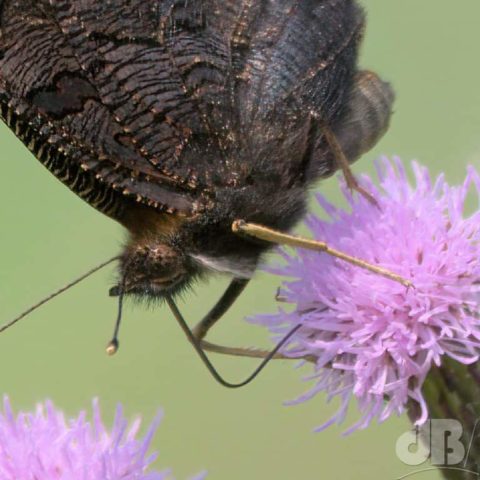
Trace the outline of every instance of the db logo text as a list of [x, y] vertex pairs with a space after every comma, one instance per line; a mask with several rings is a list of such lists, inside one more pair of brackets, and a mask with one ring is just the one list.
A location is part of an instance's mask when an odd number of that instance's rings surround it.
[[480, 471], [478, 466], [472, 467], [473, 458], [469, 458], [472, 448], [473, 442], [477, 435], [477, 426], [480, 430], [480, 419], [475, 422], [472, 434], [470, 439], [462, 438], [464, 431], [462, 424], [456, 419], [431, 419], [422, 426], [401, 435], [396, 442], [396, 455], [405, 465], [417, 467], [422, 465], [425, 467], [398, 478], [401, 479], [415, 476], [423, 472], [435, 469], [446, 470], [458, 470], [472, 474], [471, 478], [480, 478]]

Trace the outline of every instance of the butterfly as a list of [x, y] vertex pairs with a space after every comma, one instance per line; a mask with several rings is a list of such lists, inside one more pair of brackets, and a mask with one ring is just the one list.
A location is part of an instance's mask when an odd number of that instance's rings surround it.
[[[373, 72], [360, 70], [356, 65], [366, 17], [355, 0], [88, 0], [4, 0], [0, 2], [0, 116], [46, 168], [75, 193], [99, 211], [123, 225], [130, 235], [119, 260], [119, 283], [109, 292], [122, 298], [127, 295], [166, 299], [201, 356], [205, 350], [267, 358], [267, 352], [211, 344], [204, 339], [208, 331], [224, 314], [248, 284], [276, 232], [289, 232], [305, 214], [308, 188], [318, 179], [330, 176], [340, 167], [349, 175], [348, 165], [377, 143], [388, 127], [394, 97], [391, 87]], [[212, 273], [226, 273], [234, 279], [213, 310], [191, 331], [183, 320], [172, 298], [196, 280]], [[109, 351], [117, 349], [119, 319]], [[257, 224], [256, 234], [247, 228]]]

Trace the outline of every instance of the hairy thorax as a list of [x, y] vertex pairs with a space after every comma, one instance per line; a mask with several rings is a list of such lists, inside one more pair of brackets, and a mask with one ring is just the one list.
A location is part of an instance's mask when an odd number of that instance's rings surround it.
[[232, 227], [233, 222], [240, 219], [286, 230], [290, 229], [302, 216], [305, 206], [305, 194], [286, 190], [269, 193], [267, 202], [261, 185], [257, 184], [244, 188], [237, 189], [233, 188], [217, 191], [216, 207], [204, 211], [199, 215], [186, 216], [177, 214], [161, 213], [135, 204], [127, 211], [122, 223], [128, 230], [129, 236], [121, 257], [120, 280], [116, 293], [121, 287], [125, 293], [152, 297], [161, 297], [165, 295], [178, 293], [190, 284], [197, 277], [214, 273], [228, 274], [238, 278], [249, 278], [253, 275], [262, 255], [269, 247], [269, 243], [249, 238], [245, 238], [233, 232]]

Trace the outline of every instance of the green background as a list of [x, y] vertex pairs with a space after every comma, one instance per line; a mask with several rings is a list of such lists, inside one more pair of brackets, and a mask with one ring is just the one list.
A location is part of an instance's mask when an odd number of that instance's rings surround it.
[[[354, 408], [346, 426], [332, 428], [322, 434], [312, 434], [313, 427], [324, 422], [336, 408], [320, 396], [298, 407], [284, 407], [281, 401], [295, 397], [307, 387], [300, 380], [301, 372], [294, 370], [288, 361], [272, 364], [257, 382], [240, 391], [228, 391], [214, 384], [165, 308], [148, 309], [130, 304], [125, 313], [120, 354], [111, 359], [103, 353], [113, 325], [117, 303], [106, 295], [116, 276], [113, 266], [41, 309], [17, 327], [0, 336], [0, 391], [8, 394], [16, 408], [31, 409], [36, 402], [49, 397], [70, 414], [89, 407], [92, 397], [99, 396], [106, 420], [111, 420], [115, 404], [122, 401], [128, 415], [141, 414], [148, 422], [161, 405], [167, 413], [153, 446], [160, 451], [158, 467], [172, 467], [178, 480], [206, 468], [211, 480], [270, 479], [394, 479], [412, 470], [395, 457], [395, 440], [410, 427], [407, 418], [394, 418], [345, 438], [340, 433], [355, 419]], [[434, 174], [445, 171], [451, 183], [461, 182], [468, 162], [478, 166], [480, 155], [480, 28], [480, 2], [476, 0], [453, 2], [434, 0], [364, 0], [369, 17], [361, 64], [394, 83], [397, 99], [392, 127], [379, 146], [356, 164], [356, 172], [373, 172], [372, 161], [380, 154], [399, 154], [407, 161], [415, 158], [428, 165]], [[0, 256], [0, 314], [6, 320], [72, 278], [119, 251], [126, 235], [120, 227], [83, 203], [52, 177], [2, 124], [0, 128], [1, 151], [0, 206], [1, 243]], [[274, 310], [273, 294], [279, 280], [260, 274], [212, 337], [232, 344], [267, 345], [267, 334], [261, 329], [242, 322], [243, 315]], [[208, 310], [228, 281], [224, 277], [199, 286], [180, 306], [188, 319], [195, 320]], [[228, 378], [241, 378], [255, 366], [255, 360], [213, 358]], [[340, 199], [334, 178], [317, 186], [334, 200]], [[438, 473], [421, 473], [412, 478], [439, 479]]]

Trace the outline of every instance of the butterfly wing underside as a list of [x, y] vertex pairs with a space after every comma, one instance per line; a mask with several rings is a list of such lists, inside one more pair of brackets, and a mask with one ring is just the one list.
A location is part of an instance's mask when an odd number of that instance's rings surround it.
[[[123, 0], [99, 2], [95, 0], [4, 0], [0, 5], [0, 101], [2, 117], [21, 139], [56, 176], [97, 209], [118, 218], [124, 205], [137, 202], [167, 212], [192, 215], [213, 199], [215, 188], [242, 186], [255, 164], [279, 174], [300, 175], [302, 161], [279, 155], [265, 163], [266, 150], [282, 151], [282, 142], [303, 143], [310, 127], [305, 115], [299, 120], [299, 112], [316, 111], [328, 120], [337, 115], [349, 84], [347, 79], [364, 19], [353, 2], [346, 0], [237, 0], [167, 0], [163, 1]], [[284, 138], [292, 129], [298, 130], [298, 137]], [[308, 21], [312, 14], [319, 22]]]

